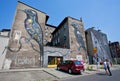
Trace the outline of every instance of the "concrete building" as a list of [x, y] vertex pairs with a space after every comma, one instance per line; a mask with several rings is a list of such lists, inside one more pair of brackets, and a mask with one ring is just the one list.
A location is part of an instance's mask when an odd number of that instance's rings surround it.
[[84, 28], [83, 23], [81, 18], [80, 20], [70, 17], [66, 17], [59, 25], [57, 29], [56, 27], [56, 30], [52, 33], [53, 37], [52, 42], [53, 46], [64, 48], [70, 49], [70, 54], [64, 59], [75, 59], [84, 60], [84, 62], [87, 58], [86, 45], [85, 41], [86, 43], [85, 38]]
[[9, 38], [10, 30], [11, 29], [2, 29], [0, 32], [0, 69], [2, 69], [4, 64], [3, 64], [5, 60], [6, 52], [6, 48], [8, 45]]
[[109, 42], [109, 45], [111, 54], [113, 61], [114, 62], [118, 64], [119, 63], [120, 65], [120, 43], [118, 42]]
[[86, 35], [87, 49], [88, 54], [89, 58], [89, 62], [90, 64], [94, 64], [98, 62], [100, 62], [104, 60], [106, 58], [110, 59], [112, 62], [112, 60], [111, 56], [108, 42], [107, 37], [107, 35], [103, 33], [99, 30], [95, 30], [93, 26], [92, 28], [90, 28], [85, 31]]

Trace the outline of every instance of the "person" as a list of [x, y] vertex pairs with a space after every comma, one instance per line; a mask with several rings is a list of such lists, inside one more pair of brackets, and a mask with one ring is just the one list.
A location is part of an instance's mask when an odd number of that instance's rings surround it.
[[105, 59], [104, 63], [102, 64], [104, 64], [104, 68], [106, 72], [107, 75], [112, 76], [112, 74], [110, 68], [110, 64], [112, 67], [112, 65], [109, 61], [108, 59]]

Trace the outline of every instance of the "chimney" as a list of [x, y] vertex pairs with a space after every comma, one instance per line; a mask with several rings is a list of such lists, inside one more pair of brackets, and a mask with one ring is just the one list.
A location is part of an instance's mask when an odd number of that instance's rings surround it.
[[101, 30], [98, 30], [99, 33]]
[[82, 21], [82, 16], [80, 19], [81, 23]]

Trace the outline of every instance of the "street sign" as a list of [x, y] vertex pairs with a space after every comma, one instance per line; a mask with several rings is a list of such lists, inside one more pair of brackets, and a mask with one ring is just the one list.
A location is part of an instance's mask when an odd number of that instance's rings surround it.
[[96, 47], [94, 48], [93, 49], [94, 54], [97, 53], [97, 48]]

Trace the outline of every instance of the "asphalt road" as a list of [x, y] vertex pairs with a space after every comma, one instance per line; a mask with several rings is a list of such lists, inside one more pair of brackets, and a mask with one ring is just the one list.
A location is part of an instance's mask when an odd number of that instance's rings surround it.
[[63, 79], [57, 80], [60, 81], [120, 81], [120, 70], [113, 70], [112, 72], [112, 76], [105, 75], [105, 73], [103, 72], [98, 73], [90, 75], [82, 76], [73, 78]]

